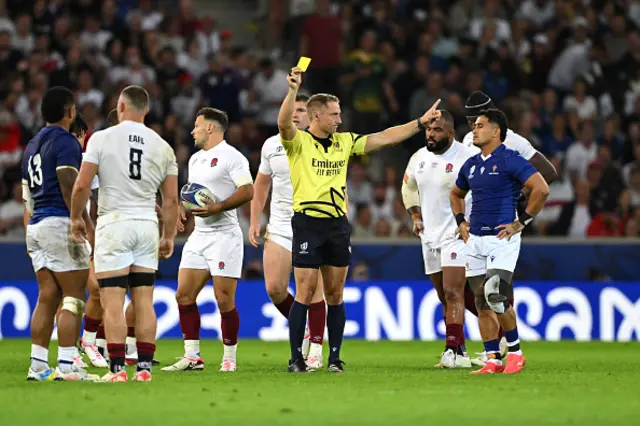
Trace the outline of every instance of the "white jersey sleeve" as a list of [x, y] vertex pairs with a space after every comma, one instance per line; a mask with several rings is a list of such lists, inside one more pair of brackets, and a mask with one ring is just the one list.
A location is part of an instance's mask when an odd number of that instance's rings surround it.
[[268, 148], [269, 150], [268, 139], [263, 146], [261, 150], [261, 159], [258, 171], [264, 175], [271, 176], [273, 171], [269, 162], [268, 155]]
[[248, 160], [243, 155], [238, 152], [239, 155], [233, 157], [233, 161], [228, 162], [228, 171], [229, 175], [234, 183], [238, 188], [241, 186], [254, 183], [251, 174]]
[[519, 154], [527, 160], [529, 160], [535, 155], [537, 151], [527, 139], [509, 129], [508, 129], [506, 138], [503, 144], [508, 148], [518, 152]]
[[[518, 152], [523, 157], [527, 160], [529, 160], [534, 156], [537, 151], [527, 139], [509, 129], [508, 128], [506, 138], [503, 144], [508, 148]], [[472, 132], [468, 132], [464, 137], [462, 142], [464, 146], [476, 148], [473, 144], [473, 136]]]
[[408, 163], [405, 172], [406, 176], [407, 175], [408, 179], [414, 182], [416, 181], [415, 170], [415, 164], [416, 160], [419, 156], [419, 152], [415, 152], [410, 159]]

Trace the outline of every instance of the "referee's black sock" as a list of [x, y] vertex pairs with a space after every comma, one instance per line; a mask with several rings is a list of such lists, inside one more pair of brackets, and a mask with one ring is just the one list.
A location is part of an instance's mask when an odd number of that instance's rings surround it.
[[343, 338], [346, 319], [346, 312], [344, 302], [339, 305], [328, 305], [327, 314], [327, 322], [329, 345], [330, 350], [329, 363], [340, 358], [340, 351]]
[[292, 362], [298, 359], [303, 359], [302, 350], [302, 345], [304, 338], [306, 321], [307, 317], [308, 305], [305, 305], [297, 301], [294, 301], [291, 307], [288, 320], [289, 320], [289, 333], [291, 353], [291, 360]]

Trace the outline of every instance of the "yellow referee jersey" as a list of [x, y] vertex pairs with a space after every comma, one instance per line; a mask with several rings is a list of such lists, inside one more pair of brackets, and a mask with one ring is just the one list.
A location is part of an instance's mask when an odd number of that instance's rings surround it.
[[337, 218], [346, 215], [345, 193], [348, 164], [351, 155], [363, 155], [367, 137], [352, 133], [335, 133], [326, 139], [317, 138], [307, 131], [297, 130], [295, 136], [290, 142], [280, 138], [286, 152], [288, 159], [293, 190], [293, 211], [317, 218]]

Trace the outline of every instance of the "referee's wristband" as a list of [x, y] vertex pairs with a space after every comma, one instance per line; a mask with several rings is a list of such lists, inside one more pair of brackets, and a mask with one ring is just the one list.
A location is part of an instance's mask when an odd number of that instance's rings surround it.
[[425, 125], [421, 123], [420, 118], [418, 118], [416, 119], [417, 125], [419, 130], [426, 130], [426, 126]]
[[521, 213], [523, 214], [518, 219], [521, 224], [525, 227], [532, 222], [532, 221], [534, 217], [525, 212]]
[[464, 213], [460, 213], [455, 215], [455, 219], [458, 226], [460, 226], [460, 224], [466, 221], [466, 219]]

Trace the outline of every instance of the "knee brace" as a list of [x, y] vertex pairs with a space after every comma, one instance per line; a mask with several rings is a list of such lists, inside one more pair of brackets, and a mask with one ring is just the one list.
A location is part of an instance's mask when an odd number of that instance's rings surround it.
[[67, 310], [71, 312], [77, 316], [81, 316], [84, 311], [85, 302], [79, 299], [72, 297], [63, 297], [62, 310]]
[[476, 277], [472, 277], [468, 279], [469, 285], [474, 295], [475, 299], [476, 308], [480, 311], [481, 310], [492, 310], [487, 303], [484, 293], [484, 288], [485, 276], [478, 276]]
[[513, 299], [513, 288], [511, 284], [512, 273], [500, 270], [490, 270], [488, 273], [490, 277], [486, 282], [484, 288], [484, 295], [488, 306], [494, 311], [499, 314], [503, 314], [509, 307], [509, 300]]

